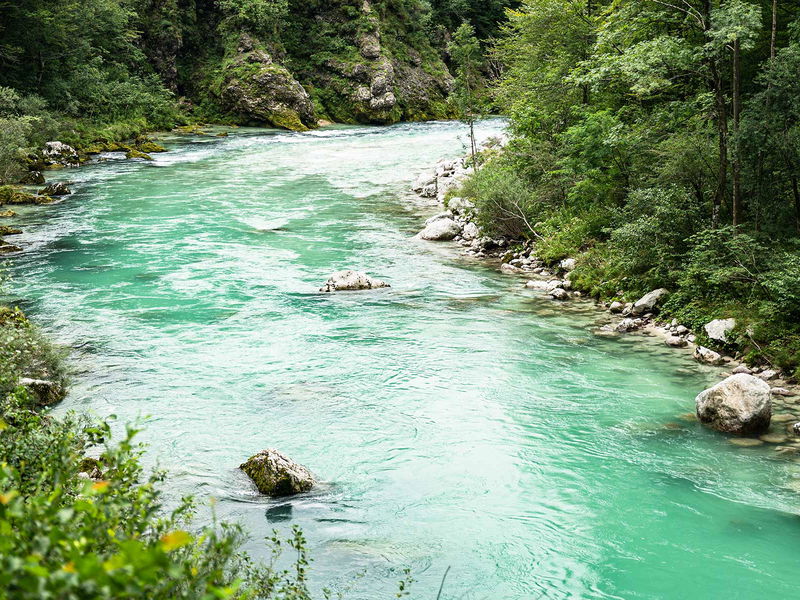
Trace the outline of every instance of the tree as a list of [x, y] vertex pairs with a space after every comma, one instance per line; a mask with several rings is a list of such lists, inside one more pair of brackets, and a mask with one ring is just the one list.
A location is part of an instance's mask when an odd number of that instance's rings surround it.
[[481, 67], [483, 58], [479, 42], [475, 36], [475, 30], [471, 25], [464, 23], [456, 30], [449, 48], [452, 59], [456, 66], [455, 83], [452, 95], [461, 120], [469, 126], [469, 135], [473, 168], [477, 171], [477, 149], [474, 130], [475, 121], [481, 116], [482, 100], [480, 93], [481, 79]]

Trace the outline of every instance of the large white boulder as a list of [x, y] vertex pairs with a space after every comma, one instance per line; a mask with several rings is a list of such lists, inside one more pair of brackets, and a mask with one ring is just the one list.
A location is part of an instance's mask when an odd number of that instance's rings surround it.
[[320, 289], [320, 292], [328, 292], [352, 290], [362, 290], [378, 288], [391, 287], [388, 283], [371, 277], [363, 272], [348, 270], [344, 270], [333, 274]]
[[723, 432], [741, 434], [755, 434], [764, 432], [769, 428], [771, 417], [771, 399], [770, 386], [759, 378], [745, 374], [735, 374], [696, 396], [696, 410], [699, 421], [709, 427]]
[[436, 241], [446, 241], [451, 240], [457, 236], [462, 230], [461, 225], [451, 218], [442, 216], [437, 216], [428, 222], [425, 227], [417, 236], [423, 240]]
[[737, 322], [732, 317], [727, 319], [719, 319], [713, 320], [703, 326], [708, 337], [712, 340], [724, 343], [728, 342], [727, 334], [735, 328]]
[[646, 294], [633, 305], [631, 312], [634, 315], [641, 315], [656, 310], [670, 292], [664, 288], [660, 288], [652, 291]]

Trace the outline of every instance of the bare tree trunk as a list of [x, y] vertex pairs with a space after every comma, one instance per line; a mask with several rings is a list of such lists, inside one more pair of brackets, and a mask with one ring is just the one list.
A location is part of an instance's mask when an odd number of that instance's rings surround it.
[[742, 222], [741, 174], [741, 167], [738, 144], [739, 145], [738, 135], [740, 123], [741, 101], [741, 92], [740, 41], [738, 38], [734, 40], [733, 51], [733, 74], [732, 78], [733, 86], [732, 103], [734, 136], [734, 152], [732, 168], [733, 172], [733, 199], [732, 212], [734, 233]]
[[715, 97], [719, 155], [718, 180], [713, 202], [712, 217], [712, 228], [719, 228], [720, 211], [727, 192], [728, 156], [728, 139], [727, 106], [721, 77], [713, 57], [709, 62]]
[[470, 133], [471, 149], [473, 168], [473, 172], [476, 172], [478, 167], [477, 160], [477, 151], [475, 138], [474, 127], [474, 118], [469, 120]]

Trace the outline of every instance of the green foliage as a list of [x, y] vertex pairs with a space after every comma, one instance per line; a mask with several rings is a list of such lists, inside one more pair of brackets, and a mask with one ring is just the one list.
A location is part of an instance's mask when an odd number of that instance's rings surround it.
[[[492, 160], [463, 189], [482, 211], [478, 218], [489, 232], [535, 240], [538, 255], [551, 263], [570, 255], [579, 258], [572, 284], [599, 297], [634, 297], [659, 286], [673, 291], [664, 310], [698, 330], [710, 319], [732, 316], [737, 318], [736, 344], [751, 359], [770, 362], [791, 371], [800, 367], [800, 294], [798, 264], [800, 257], [800, 94], [797, 75], [800, 70], [800, 5], [780, 3], [774, 39], [770, 30], [772, 3], [740, 0], [670, 2], [547, 0], [526, 0], [510, 17], [492, 51], [504, 67], [496, 99], [511, 118], [512, 140], [501, 158]], [[739, 204], [734, 228], [734, 197]]]
[[[309, 561], [302, 534], [297, 528], [286, 542], [275, 536], [268, 540], [273, 552], [271, 564], [258, 565], [239, 550], [245, 536], [238, 526], [216, 523], [199, 529], [191, 520], [197, 508], [191, 498], [184, 498], [177, 506], [167, 511], [160, 489], [165, 473], [145, 474], [138, 459], [143, 449], [135, 443], [136, 430], [128, 428], [126, 436], [115, 444], [108, 423], [72, 414], [60, 419], [39, 412], [29, 390], [17, 384], [20, 376], [33, 373], [58, 378], [64, 371], [60, 357], [19, 311], [5, 308], [0, 310], [0, 597], [18, 600], [52, 598], [91, 600], [150, 599], [216, 599], [311, 600], [306, 580]], [[276, 568], [284, 547], [293, 553], [293, 566], [285, 570]]]

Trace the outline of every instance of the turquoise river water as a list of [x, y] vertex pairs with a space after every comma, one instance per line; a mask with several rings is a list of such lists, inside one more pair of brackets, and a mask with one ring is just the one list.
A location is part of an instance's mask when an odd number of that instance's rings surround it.
[[[425, 215], [434, 210], [408, 195], [409, 183], [438, 159], [464, 152], [463, 126], [456, 122], [386, 127], [337, 127], [306, 134], [242, 129], [228, 137], [167, 137], [169, 151], [147, 162], [112, 160], [54, 175], [74, 182], [75, 193], [57, 206], [27, 209], [18, 219], [26, 252], [12, 259], [15, 298], [57, 339], [74, 347], [75, 388], [57, 411], [76, 410], [117, 416], [120, 424], [146, 417], [147, 462], [169, 470], [169, 496], [191, 493], [204, 501], [216, 497], [219, 517], [241, 522], [252, 537], [247, 550], [264, 556], [264, 536], [300, 524], [310, 543], [313, 585], [347, 589], [347, 599], [391, 598], [404, 566], [413, 570], [412, 598], [435, 598], [445, 569], [450, 566], [443, 599], [604, 598], [743, 598], [796, 597], [800, 536], [799, 464], [776, 456], [772, 447], [741, 448], [685, 419], [697, 392], [718, 378], [717, 371], [693, 365], [684, 354], [642, 337], [604, 338], [591, 333], [604, 316], [585, 303], [557, 305], [491, 266], [462, 258], [449, 246], [413, 240]], [[260, 498], [236, 466], [264, 447], [276, 447], [314, 471], [324, 483], [311, 494], [286, 500]], [[330, 295], [316, 292], [330, 273], [345, 268], [361, 269], [392, 283], [391, 289]], [[482, 137], [499, 130], [503, 123], [489, 120], [479, 127]]]

